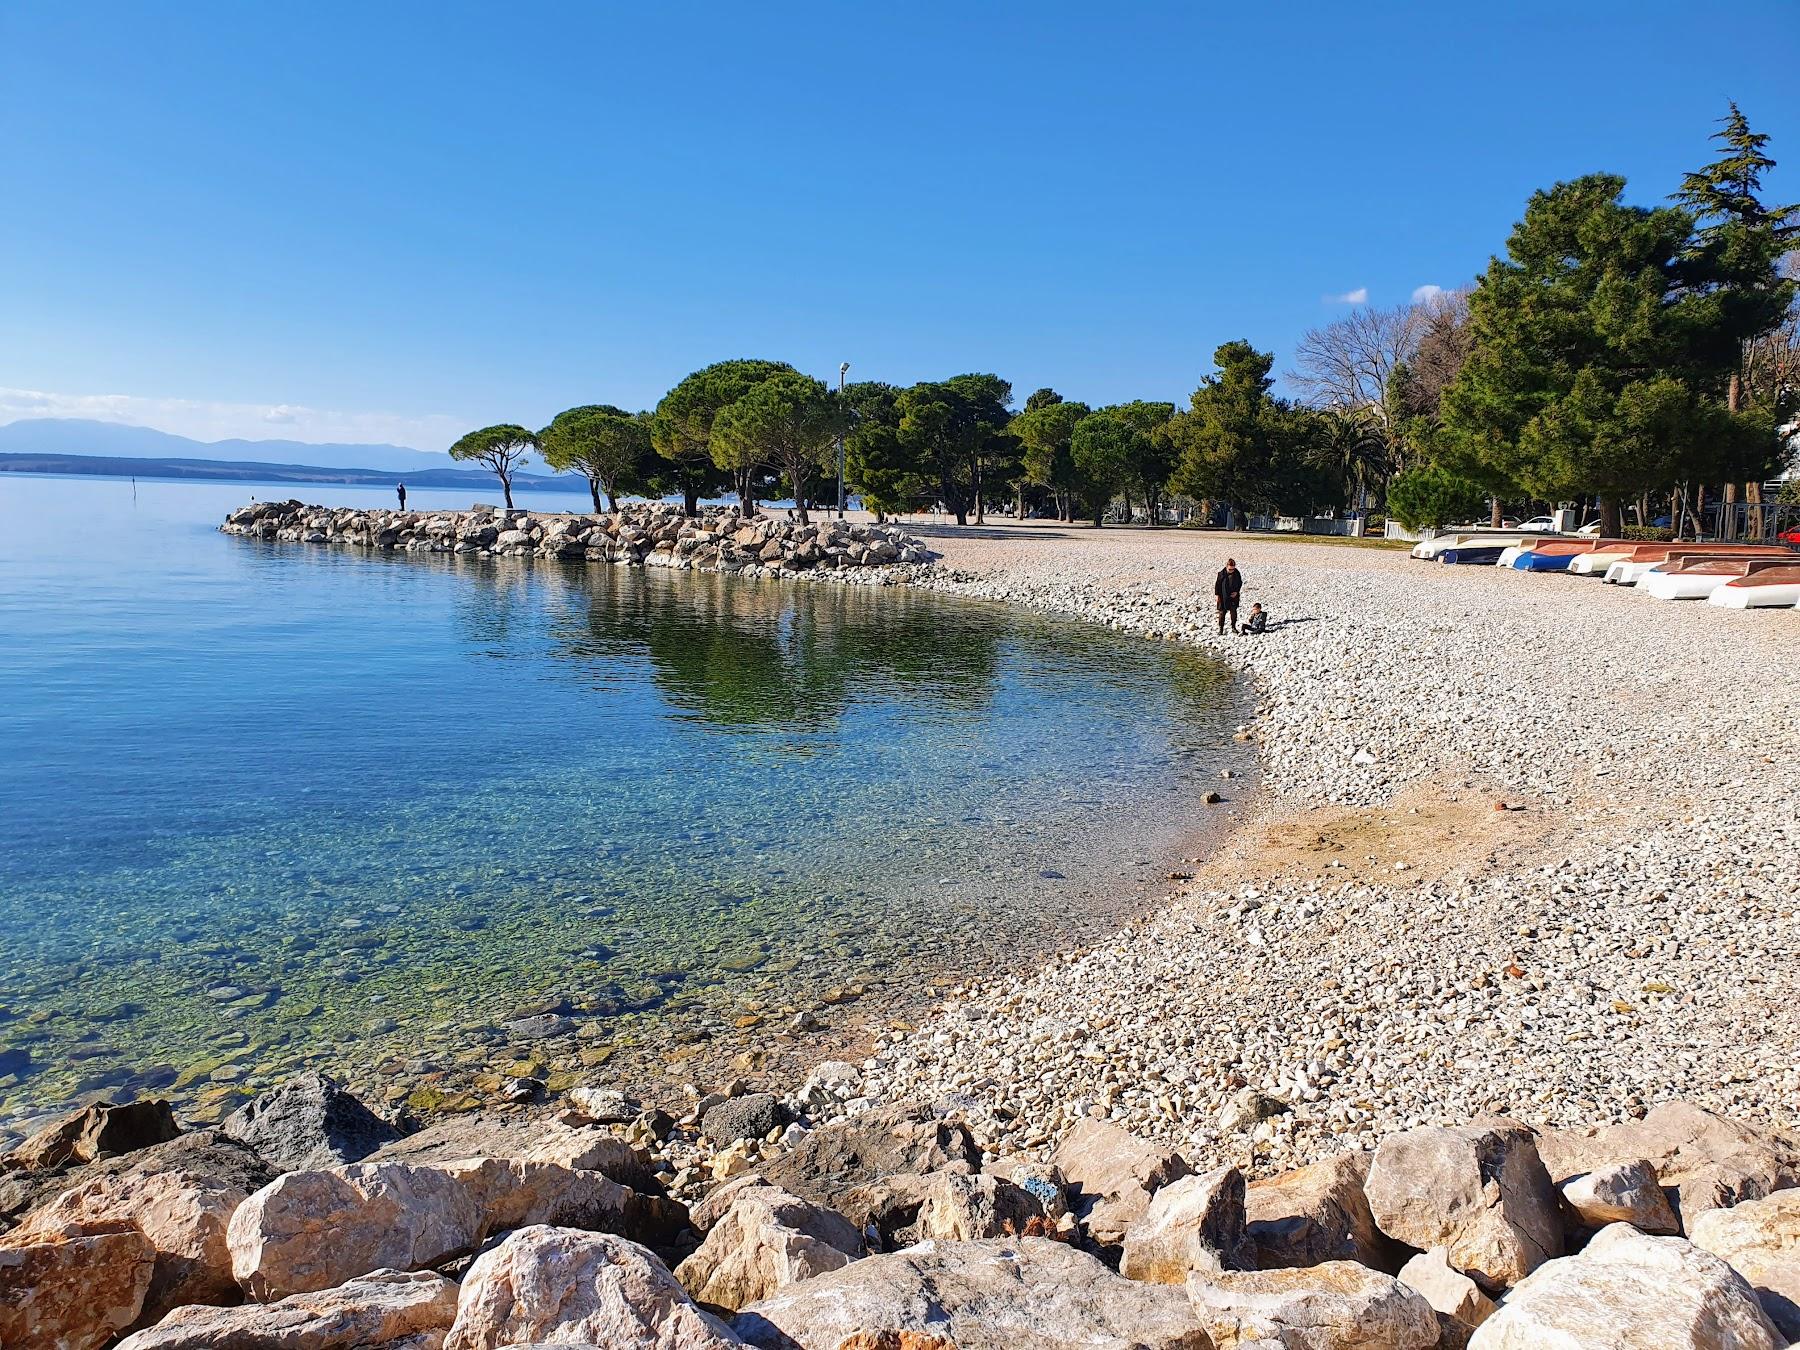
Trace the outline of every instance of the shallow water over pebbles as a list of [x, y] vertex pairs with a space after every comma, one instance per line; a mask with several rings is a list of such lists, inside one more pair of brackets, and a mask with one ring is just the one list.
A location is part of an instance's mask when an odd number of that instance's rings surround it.
[[[1144, 858], [1232, 753], [1227, 732], [1240, 711], [1220, 667], [1192, 652], [988, 605], [907, 590], [259, 544], [217, 535], [216, 524], [250, 487], [6, 478], [0, 486], [0, 1122], [93, 1093], [167, 1092], [204, 1118], [303, 1064], [391, 1074], [428, 1107], [506, 1069], [593, 1070], [619, 1046], [738, 1030], [860, 979], [1008, 963], [1083, 917], [1099, 924], [1123, 860]], [[308, 499], [374, 505], [381, 494], [317, 488]], [[461, 495], [417, 493], [417, 506], [466, 505]]]

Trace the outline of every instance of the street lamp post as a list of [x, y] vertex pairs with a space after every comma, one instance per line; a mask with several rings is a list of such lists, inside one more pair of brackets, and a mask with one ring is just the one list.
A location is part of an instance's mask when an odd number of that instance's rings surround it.
[[[845, 445], [841, 419], [837, 439], [837, 514], [840, 519], [844, 518], [846, 506], [845, 489]], [[840, 420], [843, 412], [842, 403], [845, 385], [845, 378], [850, 367], [846, 360], [840, 364], [839, 375]]]

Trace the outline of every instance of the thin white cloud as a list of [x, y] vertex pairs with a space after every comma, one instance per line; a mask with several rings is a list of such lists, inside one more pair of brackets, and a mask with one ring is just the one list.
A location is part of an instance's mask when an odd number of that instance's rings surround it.
[[1368, 288], [1363, 286], [1341, 294], [1332, 294], [1324, 297], [1325, 303], [1350, 304], [1354, 305], [1366, 303], [1368, 299]]
[[339, 411], [289, 404], [250, 404], [119, 394], [69, 394], [0, 387], [0, 423], [29, 418], [80, 418], [148, 427], [202, 441], [233, 439], [280, 439], [311, 443], [383, 443], [430, 450], [445, 448], [468, 429], [463, 421], [445, 414], [408, 415], [378, 411]]
[[1411, 292], [1411, 299], [1416, 304], [1423, 304], [1435, 300], [1446, 293], [1443, 287], [1433, 284], [1425, 284], [1417, 287]]

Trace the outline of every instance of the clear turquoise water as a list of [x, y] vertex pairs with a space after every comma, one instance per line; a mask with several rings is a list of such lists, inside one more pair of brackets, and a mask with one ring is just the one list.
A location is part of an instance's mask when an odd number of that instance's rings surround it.
[[[518, 1054], [553, 1070], [656, 1033], [696, 1039], [852, 979], [1024, 960], [1038, 938], [1105, 909], [1103, 896], [1226, 761], [1234, 703], [1220, 669], [1192, 653], [992, 606], [910, 591], [266, 544], [218, 535], [216, 524], [252, 487], [0, 477], [0, 1120], [97, 1092], [170, 1091], [202, 1115], [304, 1063], [355, 1069], [402, 1057], [447, 1083]], [[580, 1035], [551, 1048], [512, 1045], [504, 1020], [548, 1003], [573, 1009]], [[385, 503], [376, 491], [316, 489], [308, 500]], [[415, 505], [467, 505], [460, 494], [418, 493]]]

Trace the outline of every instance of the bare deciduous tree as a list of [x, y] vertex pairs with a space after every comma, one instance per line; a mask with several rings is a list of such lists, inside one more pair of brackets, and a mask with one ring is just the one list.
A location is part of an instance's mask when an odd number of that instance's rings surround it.
[[1416, 307], [1421, 311], [1415, 348], [1408, 362], [1409, 375], [1408, 398], [1418, 406], [1410, 410], [1416, 415], [1436, 416], [1443, 389], [1453, 382], [1473, 348], [1473, 333], [1468, 324], [1468, 291], [1439, 292]]
[[1295, 350], [1295, 369], [1287, 375], [1305, 402], [1322, 409], [1345, 410], [1367, 408], [1385, 422], [1387, 385], [1396, 365], [1410, 361], [1419, 343], [1426, 307], [1416, 304], [1386, 309], [1364, 306], [1302, 336]]

